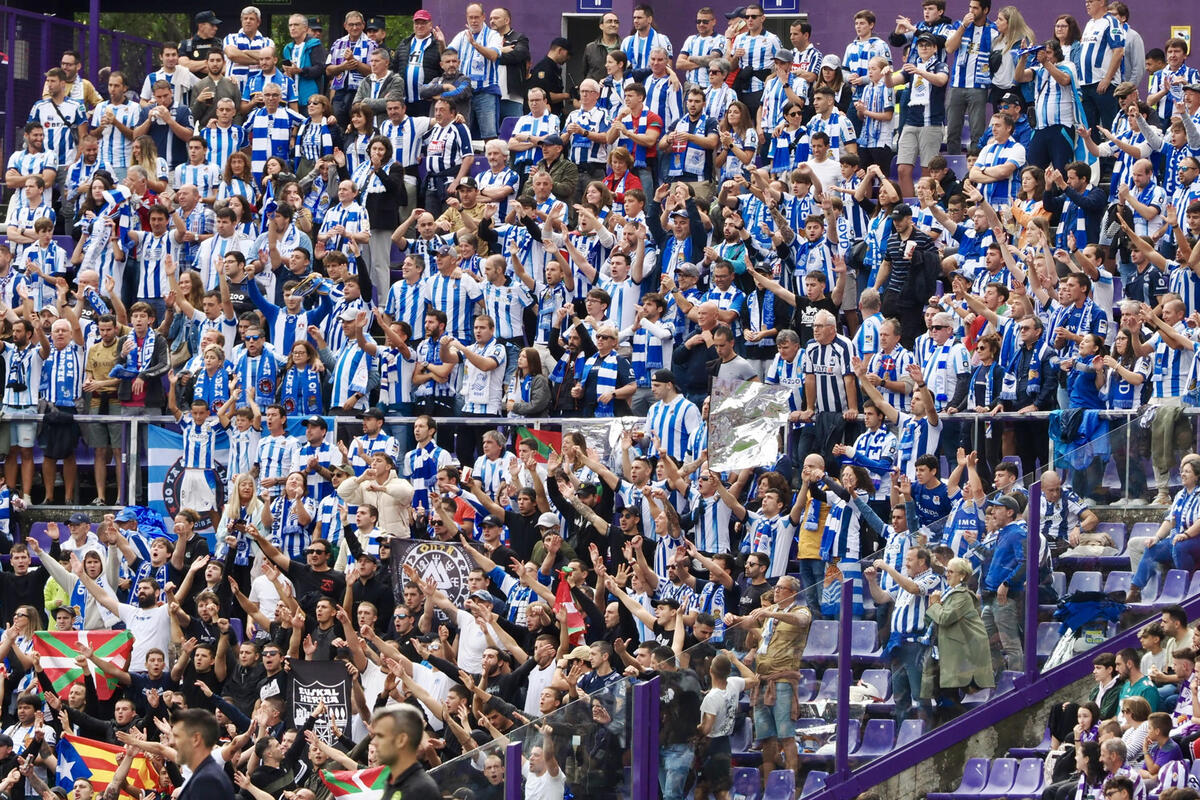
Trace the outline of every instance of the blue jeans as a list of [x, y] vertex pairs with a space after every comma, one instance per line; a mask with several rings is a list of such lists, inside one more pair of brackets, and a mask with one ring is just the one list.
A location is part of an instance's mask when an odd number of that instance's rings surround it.
[[799, 578], [803, 587], [802, 592], [807, 601], [810, 611], [815, 618], [820, 616], [820, 603], [815, 601], [820, 597], [820, 588], [823, 584], [826, 566], [825, 562], [820, 559], [799, 559]]
[[501, 98], [499, 102], [499, 120], [509, 117], [518, 117], [522, 116], [524, 112], [524, 108], [521, 102]]
[[906, 642], [899, 645], [892, 653], [892, 692], [895, 705], [894, 715], [898, 724], [906, 718], [914, 701], [919, 702], [921, 686], [922, 666], [922, 656], [926, 649], [917, 642]]
[[485, 139], [496, 138], [500, 103], [500, 95], [480, 92], [472, 95], [471, 101], [472, 119], [472, 133], [476, 138]]
[[521, 348], [513, 342], [506, 340], [503, 344], [506, 354], [506, 360], [504, 372], [504, 383], [506, 387], [510, 384], [517, 370], [517, 363]]
[[792, 684], [784, 682], [776, 682], [775, 704], [771, 706], [763, 706], [763, 697], [761, 693], [753, 710], [754, 731], [755, 739], [761, 742], [770, 739], [795, 738], [796, 720], [792, 716], [792, 705], [795, 694]]
[[660, 770], [659, 779], [663, 800], [682, 800], [686, 795], [685, 788], [687, 779], [694, 757], [694, 751], [686, 744], [675, 744], [660, 747]]
[[1074, 159], [1072, 132], [1062, 125], [1052, 125], [1034, 132], [1027, 153], [1027, 163], [1044, 168], [1051, 164], [1059, 170], [1065, 169], [1065, 165]]
[[1173, 560], [1173, 547], [1170, 534], [1165, 538], [1147, 547], [1142, 560], [1132, 579], [1132, 585], [1140, 589], [1144, 588], [1152, 575], [1156, 572], [1159, 564], [1163, 564], [1169, 567]]
[[1175, 568], [1191, 572], [1200, 567], [1200, 538], [1192, 538], [1172, 545], [1172, 555]]
[[1110, 126], [1118, 110], [1118, 104], [1113, 94], [1115, 83], [1111, 85], [1106, 93], [1098, 92], [1098, 83], [1080, 87], [1081, 102], [1087, 119], [1087, 124], [1089, 128], [1099, 125]]

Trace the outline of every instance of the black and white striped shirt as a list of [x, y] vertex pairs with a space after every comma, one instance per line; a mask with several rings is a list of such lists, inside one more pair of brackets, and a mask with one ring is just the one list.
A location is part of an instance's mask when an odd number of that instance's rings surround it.
[[847, 337], [838, 335], [829, 345], [822, 345], [816, 338], [809, 342], [805, 349], [802, 364], [802, 371], [806, 378], [811, 375], [816, 380], [815, 406], [812, 410], [818, 412], [843, 412], [849, 409], [849, 401], [847, 395], [844, 377], [852, 374], [851, 361], [853, 354], [853, 345]]

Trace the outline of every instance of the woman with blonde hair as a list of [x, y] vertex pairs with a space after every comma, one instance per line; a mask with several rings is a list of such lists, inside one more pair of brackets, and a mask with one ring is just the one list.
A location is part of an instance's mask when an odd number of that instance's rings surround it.
[[[35, 631], [43, 629], [41, 614], [36, 608], [30, 605], [20, 605], [13, 613], [12, 621], [0, 638], [0, 661], [12, 656], [10, 664], [20, 667], [20, 671], [25, 673], [16, 683], [15, 690], [17, 695], [35, 688], [37, 684], [36, 675], [32, 669], [34, 661], [32, 657]], [[18, 557], [23, 552], [14, 544], [12, 555]], [[23, 549], [24, 559], [30, 559], [29, 552], [27, 548]], [[15, 671], [9, 675], [21, 674]], [[42, 557], [49, 558], [48, 554]]]
[[157, 147], [152, 137], [148, 135], [136, 136], [132, 143], [130, 166], [141, 166], [146, 170], [148, 187], [154, 194], [161, 194], [169, 188], [169, 167], [165, 159], [158, 155]]
[[949, 588], [931, 593], [926, 615], [936, 626], [935, 638], [937, 658], [930, 651], [925, 660], [921, 683], [921, 698], [936, 699], [939, 709], [961, 709], [960, 694], [973, 689], [995, 687], [988, 636], [981, 616], [978, 598], [967, 586], [974, 569], [966, 559], [956, 557], [947, 562], [945, 575]]
[[1014, 90], [1023, 97], [1026, 104], [1032, 100], [1032, 86], [1027, 84], [1017, 84], [1015, 73], [1017, 60], [1019, 51], [1032, 45], [1035, 40], [1034, 34], [1016, 7], [1011, 5], [1001, 8], [997, 13], [995, 26], [1000, 36], [993, 38], [993, 47], [991, 55], [992, 71], [992, 84], [988, 99], [995, 110], [1002, 95]]

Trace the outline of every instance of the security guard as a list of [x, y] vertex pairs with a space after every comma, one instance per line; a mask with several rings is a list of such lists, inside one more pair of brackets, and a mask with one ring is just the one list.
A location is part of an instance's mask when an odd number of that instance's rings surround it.
[[526, 88], [539, 87], [545, 90], [553, 113], [560, 116], [563, 112], [564, 103], [570, 100], [572, 87], [568, 85], [565, 65], [571, 54], [571, 44], [566, 38], [556, 37], [551, 41], [548, 54], [532, 68], [529, 81]]

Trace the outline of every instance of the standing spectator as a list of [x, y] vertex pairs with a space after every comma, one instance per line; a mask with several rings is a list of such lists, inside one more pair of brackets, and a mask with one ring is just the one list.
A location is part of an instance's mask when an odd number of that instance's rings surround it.
[[528, 85], [530, 89], [537, 87], [543, 89], [552, 112], [560, 118], [565, 109], [564, 105], [571, 97], [575, 88], [569, 84], [565, 66], [571, 55], [571, 45], [568, 39], [556, 36], [551, 42], [546, 56], [531, 68]]
[[634, 82], [642, 81], [649, 72], [650, 54], [652, 49], [662, 47], [670, 57], [673, 53], [672, 45], [668, 37], [653, 29], [654, 12], [651, 6], [643, 3], [634, 6], [632, 17], [633, 32], [622, 41], [621, 48], [627, 58]]
[[1051, 164], [1058, 170], [1063, 170], [1074, 157], [1074, 130], [1084, 122], [1076, 118], [1076, 99], [1079, 89], [1076, 68], [1066, 57], [1058, 40], [1048, 39], [1036, 55], [1037, 65], [1030, 70], [1024, 58], [1018, 58], [1015, 76], [1018, 82], [1028, 81], [1031, 72], [1035, 83], [1034, 97], [1036, 129], [1027, 148], [1027, 162], [1044, 169]]
[[179, 66], [180, 55], [176, 44], [168, 43], [161, 47], [161, 69], [154, 71], [145, 77], [139, 97], [142, 105], [151, 105], [153, 88], [158, 81], [166, 81], [173, 90], [173, 105], [185, 105], [185, 101], [190, 95], [190, 89], [200, 79], [188, 70]]
[[[993, 46], [993, 39], [999, 36], [995, 24], [988, 19], [992, 0], [971, 0], [967, 14], [958, 22], [946, 42], [945, 49], [947, 56], [958, 52], [951, 78], [946, 110], [947, 122], [946, 153], [956, 155], [962, 153], [962, 131], [964, 115], [968, 115], [970, 132], [973, 139], [981, 135], [986, 123], [986, 105], [991, 82], [989, 57]], [[1090, 0], [1102, 4], [1104, 0]]]
[[910, 81], [897, 149], [897, 163], [898, 179], [905, 196], [914, 196], [912, 177], [914, 164], [927, 168], [938, 153], [946, 126], [946, 93], [950, 78], [948, 66], [937, 57], [937, 41], [933, 34], [921, 31], [915, 38], [914, 56], [901, 69]]
[[500, 109], [501, 89], [499, 79], [498, 59], [504, 46], [504, 38], [486, 25], [483, 6], [478, 3], [471, 3], [465, 8], [466, 28], [455, 36], [448, 46], [459, 54], [462, 64], [462, 70], [471, 82], [471, 121], [473, 134], [485, 140], [497, 137]]
[[302, 14], [292, 14], [288, 20], [288, 30], [292, 40], [285, 45], [282, 52], [284, 64], [282, 71], [296, 82], [298, 107], [306, 108], [312, 95], [323, 93], [325, 82], [325, 65], [328, 55], [324, 45], [308, 26], [307, 18]]
[[762, 101], [764, 81], [771, 73], [775, 55], [783, 46], [775, 33], [764, 31], [765, 13], [760, 4], [752, 3], [745, 7], [746, 30], [734, 39], [730, 58], [736, 60], [740, 71], [735, 87], [739, 92], [739, 99], [746, 104], [752, 114], [756, 114]]
[[1090, 18], [1086, 24], [1082, 34], [1079, 63], [1081, 68], [1079, 78], [1081, 98], [1088, 128], [1108, 124], [1116, 115], [1118, 108], [1113, 89], [1120, 82], [1119, 78], [1126, 42], [1123, 26], [1115, 15], [1108, 13], [1106, 0], [1085, 0], [1085, 8]]
[[789, 37], [793, 52], [792, 73], [811, 85], [817, 80], [823, 55], [811, 42], [812, 34], [812, 27], [809, 22], [802, 20], [792, 21], [789, 31]]
[[[141, 123], [132, 130], [136, 137], [148, 134], [153, 141], [157, 151], [172, 170], [177, 166], [187, 162], [188, 141], [193, 137], [193, 116], [187, 104], [174, 104], [171, 84], [164, 80], [156, 83], [153, 90], [153, 102], [146, 108], [145, 117]], [[207, 197], [212, 191], [204, 193]]]
[[[197, 125], [201, 131], [208, 129], [210, 123], [218, 119], [218, 108], [220, 101], [227, 100], [233, 103], [234, 114], [223, 124], [227, 126], [234, 121], [237, 107], [241, 104], [242, 91], [237, 84], [224, 75], [225, 67], [225, 57], [218, 49], [209, 53], [206, 63], [207, 75], [193, 87], [191, 109]], [[231, 151], [227, 151], [214, 161], [210, 146], [210, 163], [216, 163], [222, 166]]]
[[875, 35], [876, 16], [871, 10], [861, 10], [854, 15], [853, 22], [855, 30], [855, 39], [847, 46], [841, 63], [847, 81], [853, 88], [853, 100], [861, 99], [864, 90], [868, 84], [868, 66], [871, 59], [877, 57], [885, 59], [891, 65], [891, 52], [887, 43]]
[[455, 196], [461, 180], [469, 175], [474, 158], [472, 150], [470, 135], [465, 125], [455, 121], [454, 110], [451, 100], [440, 97], [434, 104], [434, 124], [430, 129], [426, 146], [424, 200], [425, 208], [436, 218], [445, 210], [445, 198]]
[[400, 44], [393, 53], [390, 65], [391, 71], [404, 79], [405, 99], [409, 112], [416, 117], [428, 117], [430, 109], [429, 103], [420, 97], [420, 88], [437, 77], [440, 72], [440, 53], [445, 44], [444, 37], [434, 25], [429, 11], [422, 9], [412, 14], [414, 33]]
[[9, 218], [14, 220], [13, 211], [29, 208], [30, 201], [23, 189], [31, 177], [39, 178], [42, 182], [41, 198], [48, 209], [57, 173], [56, 169], [59, 165], [55, 151], [47, 147], [45, 130], [40, 121], [32, 119], [24, 126], [24, 147], [10, 155], [5, 174], [5, 183], [8, 188], [16, 190], [10, 200]]
[[934, 241], [924, 232], [916, 228], [913, 222], [911, 207], [901, 202], [894, 207], [891, 213], [892, 230], [886, 242], [884, 258], [876, 275], [874, 288], [880, 292], [882, 313], [900, 319], [902, 332], [901, 342], [908, 346], [920, 332], [922, 321], [922, 308], [902, 296], [910, 269], [923, 267], [925, 254], [935, 249]]
[[145, 111], [127, 97], [127, 86], [124, 74], [118, 71], [109, 73], [108, 85], [110, 98], [120, 99], [100, 102], [93, 111], [90, 126], [92, 132], [99, 131], [100, 143], [100, 163], [117, 179], [122, 181], [131, 162], [132, 141], [135, 137], [133, 129], [141, 122]]
[[[715, 13], [711, 7], [705, 6], [696, 12], [695, 24], [697, 32], [686, 39], [680, 49], [676, 62], [676, 68], [684, 73], [684, 79], [689, 83], [699, 87], [708, 86], [708, 76], [706, 68], [713, 61], [719, 58], [725, 52], [726, 46], [724, 37], [714, 33]], [[603, 77], [603, 73], [595, 79]]]
[[[512, 29], [510, 12], [505, 7], [497, 7], [489, 13], [489, 27], [500, 35], [502, 42], [497, 60], [499, 84], [501, 91], [498, 119], [521, 115], [526, 91], [526, 76], [531, 58], [528, 36]], [[555, 46], [555, 42], [567, 41], [559, 37], [551, 42], [551, 51]], [[530, 74], [536, 78], [538, 69], [536, 65]], [[561, 109], [561, 101], [557, 104]]]
[[1142, 81], [1146, 74], [1146, 51], [1144, 42], [1140, 34], [1129, 25], [1129, 7], [1123, 2], [1108, 2], [1108, 12], [1117, 17], [1125, 37], [1125, 50], [1121, 61], [1120, 82], [1130, 82], [1135, 86], [1141, 86]]
[[378, 48], [376, 43], [364, 34], [364, 18], [361, 12], [351, 11], [345, 15], [343, 25], [347, 33], [331, 45], [326, 61], [325, 74], [332, 79], [329, 84], [332, 95], [333, 112], [342, 127], [348, 126], [350, 119], [350, 108], [361, 81], [370, 71], [368, 60], [371, 52]]
[[1147, 103], [1157, 111], [1160, 119], [1169, 120], [1176, 115], [1176, 108], [1183, 106], [1184, 86], [1200, 81], [1200, 71], [1185, 64], [1189, 49], [1188, 42], [1179, 38], [1170, 38], [1164, 46], [1166, 59], [1165, 67], [1149, 75]]
[[607, 73], [605, 65], [609, 53], [622, 47], [619, 35], [620, 18], [613, 12], [609, 11], [603, 14], [599, 22], [600, 36], [585, 47], [584, 54], [584, 76], [598, 82], [603, 80]]
[[947, 695], [958, 690], [967, 691], [971, 687], [990, 687], [996, 685], [988, 655], [988, 635], [980, 615], [979, 601], [967, 584], [974, 574], [971, 562], [961, 558], [953, 558], [946, 565], [945, 574], [948, 587], [945, 591], [935, 591], [930, 594], [925, 614], [936, 627], [937, 657], [933, 658], [931, 653], [924, 665], [922, 681], [922, 697], [937, 700], [938, 706], [957, 705], [957, 697]]
[[991, 121], [993, 137], [982, 150], [969, 172], [969, 179], [977, 184], [982, 184], [984, 195], [988, 203], [996, 209], [1003, 210], [1014, 203], [1021, 184], [1020, 171], [1026, 161], [1025, 149], [1012, 135], [1014, 128], [1012, 120], [1006, 115], [998, 113], [993, 115]]
[[561, 121], [559, 117], [551, 112], [548, 106], [548, 93], [543, 87], [534, 87], [529, 90], [529, 113], [518, 118], [508, 141], [509, 154], [514, 154], [512, 163], [514, 169], [522, 179], [523, 184], [528, 181], [530, 171], [542, 158], [541, 146], [545, 138], [558, 132]]
[[1018, 670], [1023, 667], [1023, 641], [1021, 636], [1023, 600], [1026, 582], [1025, 565], [1025, 551], [1028, 539], [1028, 530], [1025, 522], [1019, 518], [1021, 504], [1013, 495], [1002, 495], [986, 501], [986, 530], [997, 538], [991, 561], [980, 583], [983, 602], [982, 618], [989, 636], [999, 643], [999, 651], [993, 653], [993, 663], [997, 672], [1004, 669]]
[[852, 369], [853, 347], [849, 339], [839, 334], [834, 315], [827, 310], [817, 311], [813, 324], [814, 337], [805, 348], [802, 369], [805, 376], [805, 408], [801, 418], [815, 424], [800, 431], [799, 453], [817, 452], [825, 455], [828, 463], [835, 463], [832, 453], [832, 445], [841, 441], [846, 422], [857, 418], [858, 398], [857, 383]]
[[252, 68], [256, 68], [259, 62], [258, 52], [268, 47], [274, 48], [274, 42], [259, 31], [262, 19], [260, 10], [254, 6], [243, 7], [240, 15], [241, 29], [226, 36], [223, 41], [223, 50], [228, 61], [227, 76], [241, 88], [245, 83]]

